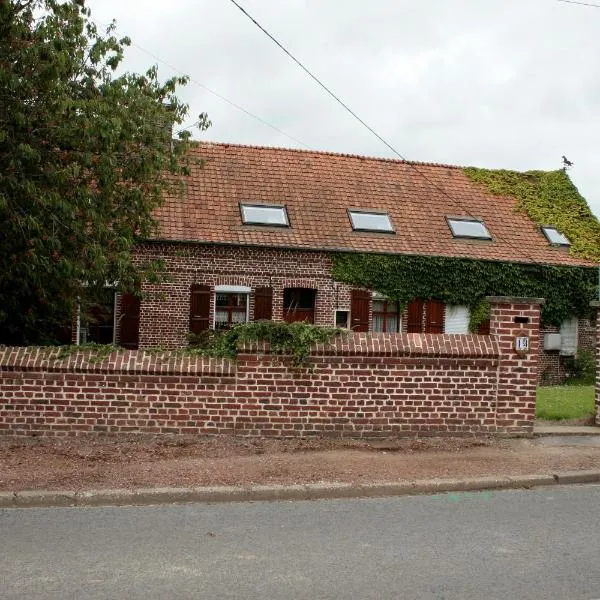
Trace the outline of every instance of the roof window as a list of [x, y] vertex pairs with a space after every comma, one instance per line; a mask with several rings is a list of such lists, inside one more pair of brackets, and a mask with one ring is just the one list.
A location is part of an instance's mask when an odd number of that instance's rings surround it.
[[482, 221], [472, 218], [452, 218], [448, 217], [447, 221], [454, 238], [480, 239], [487, 240], [492, 240], [491, 235]]
[[543, 226], [542, 230], [545, 236], [548, 240], [551, 245], [566, 246], [570, 246], [571, 244], [570, 240], [563, 234], [558, 231], [555, 227]]
[[289, 221], [286, 207], [279, 205], [262, 205], [240, 204], [241, 215], [243, 223], [249, 225], [263, 225], [285, 227], [289, 227]]
[[349, 210], [348, 212], [351, 222], [353, 230], [358, 231], [384, 232], [389, 233], [395, 233], [389, 215], [386, 213], [369, 212], [357, 210]]

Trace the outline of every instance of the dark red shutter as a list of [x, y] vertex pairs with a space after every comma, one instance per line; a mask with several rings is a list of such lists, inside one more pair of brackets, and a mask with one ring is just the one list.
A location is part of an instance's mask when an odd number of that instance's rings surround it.
[[209, 329], [210, 303], [210, 287], [208, 286], [195, 284], [191, 286], [190, 303], [190, 331], [195, 334], [198, 334]]
[[358, 289], [353, 289], [351, 292], [351, 330], [358, 332], [367, 332], [369, 329], [369, 304], [371, 297], [371, 293], [367, 291]]
[[273, 290], [269, 287], [265, 287], [261, 288], [256, 288], [254, 294], [255, 303], [254, 304], [254, 320], [272, 320], [273, 305]]
[[483, 335], [490, 335], [490, 319], [486, 319], [479, 324], [477, 328], [477, 333]]
[[427, 301], [426, 306], [425, 333], [431, 333], [440, 334], [444, 332], [444, 320], [445, 306], [443, 302], [433, 299]]
[[139, 343], [140, 302], [140, 298], [131, 294], [122, 294], [120, 301], [119, 332], [119, 343], [122, 347], [130, 349], [138, 349]]
[[420, 299], [414, 299], [408, 303], [407, 310], [407, 333], [422, 333], [423, 329], [423, 314], [424, 302]]

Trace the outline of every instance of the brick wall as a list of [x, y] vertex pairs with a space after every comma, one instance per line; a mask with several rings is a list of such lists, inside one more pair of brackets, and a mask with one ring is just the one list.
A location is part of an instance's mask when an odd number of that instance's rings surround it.
[[[243, 348], [236, 363], [232, 361], [123, 350], [99, 361], [83, 351], [60, 360], [57, 349], [0, 348], [0, 433], [7, 435], [69, 435], [81, 433], [127, 433], [231, 434], [251, 436], [328, 436], [373, 437], [406, 434], [455, 434], [480, 433], [531, 434], [534, 420], [539, 318], [539, 302], [496, 298], [492, 313], [492, 335], [373, 334], [357, 333], [336, 339], [332, 346], [316, 345], [305, 368], [294, 368], [289, 357], [272, 356], [266, 347]], [[514, 350], [514, 336], [527, 336], [531, 351], [520, 357]]]
[[592, 307], [596, 312], [596, 318], [595, 322], [596, 326], [596, 372], [595, 395], [596, 418], [595, 421], [597, 425], [600, 425], [600, 301], [594, 301], [590, 303]]

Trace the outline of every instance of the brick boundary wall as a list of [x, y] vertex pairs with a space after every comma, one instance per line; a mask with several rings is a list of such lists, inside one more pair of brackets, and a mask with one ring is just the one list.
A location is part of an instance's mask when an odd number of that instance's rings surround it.
[[[539, 340], [539, 301], [532, 299], [492, 298], [492, 335], [375, 334], [371, 333], [349, 334], [330, 345], [315, 345], [305, 367], [293, 367], [290, 357], [272, 355], [264, 344], [241, 349], [237, 361], [135, 351], [118, 351], [101, 360], [83, 351], [59, 360], [59, 349], [0, 348], [0, 434], [17, 436], [116, 433], [222, 434], [250, 436], [286, 436], [384, 437], [397, 435], [490, 434], [530, 435], [533, 428]], [[528, 336], [531, 352], [521, 357], [514, 352], [514, 336]]]

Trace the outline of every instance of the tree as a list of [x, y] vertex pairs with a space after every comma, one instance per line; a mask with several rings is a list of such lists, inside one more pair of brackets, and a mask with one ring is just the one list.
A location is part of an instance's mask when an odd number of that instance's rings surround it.
[[[134, 264], [131, 249], [155, 231], [153, 211], [167, 194], [177, 193], [177, 185], [187, 168], [185, 157], [190, 134], [182, 131], [177, 142], [171, 143], [172, 123], [182, 123], [189, 108], [176, 97], [176, 89], [188, 81], [182, 76], [160, 83], [156, 66], [141, 74], [116, 74], [130, 40], [116, 38], [114, 24], [101, 34], [83, 0], [0, 0], [0, 344], [52, 343], [60, 326], [69, 321], [78, 302], [92, 302], [108, 282], [115, 282], [120, 291], [139, 291], [143, 280], [157, 275], [158, 264]], [[202, 129], [209, 125], [205, 115], [200, 115], [199, 125]]]

